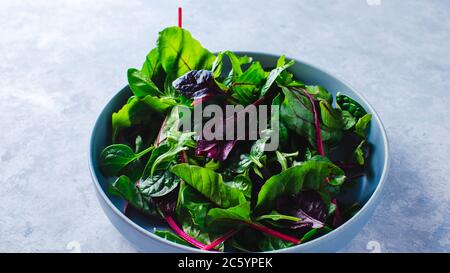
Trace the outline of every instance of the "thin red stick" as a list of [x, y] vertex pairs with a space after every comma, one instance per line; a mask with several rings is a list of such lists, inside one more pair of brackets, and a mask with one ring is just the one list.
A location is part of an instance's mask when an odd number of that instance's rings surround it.
[[180, 7], [178, 7], [178, 27], [181, 28], [182, 28], [182, 8]]
[[165, 215], [165, 218], [170, 227], [176, 232], [176, 234], [183, 238], [186, 241], [196, 247], [202, 249], [206, 247], [206, 245], [198, 241], [191, 237], [182, 230], [177, 224], [171, 215]]
[[209, 250], [214, 249], [214, 248], [227, 240], [238, 232], [239, 231], [234, 229], [229, 231], [212, 242], [205, 247], [201, 249], [205, 250]]
[[275, 230], [269, 228], [263, 225], [249, 222], [247, 224], [251, 227], [262, 232], [267, 234], [281, 239], [287, 241], [291, 242], [295, 244], [300, 244], [301, 242], [301, 240], [297, 238], [281, 233]]

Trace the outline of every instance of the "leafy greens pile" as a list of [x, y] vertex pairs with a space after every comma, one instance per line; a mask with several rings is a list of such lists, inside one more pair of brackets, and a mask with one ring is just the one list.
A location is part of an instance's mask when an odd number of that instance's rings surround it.
[[[178, 243], [206, 250], [268, 251], [289, 247], [319, 237], [340, 225], [352, 216], [359, 207], [354, 204], [347, 204], [338, 199], [342, 189], [355, 183], [355, 179], [363, 175], [369, 150], [366, 141], [366, 132], [372, 116], [350, 97], [338, 93], [336, 99], [322, 87], [306, 85], [296, 79], [288, 70], [294, 63], [281, 56], [272, 69], [266, 68], [248, 56], [238, 56], [227, 50], [214, 55], [206, 49], [183, 28], [169, 27], [160, 32], [156, 47], [149, 52], [141, 69], [129, 68], [127, 76], [132, 95], [121, 109], [112, 114], [112, 144], [104, 149], [100, 156], [100, 166], [104, 175], [117, 178], [110, 186], [110, 192], [127, 200], [126, 213], [137, 213], [164, 220], [171, 229], [153, 231], [159, 236]], [[190, 110], [199, 102], [205, 103], [251, 105], [279, 105], [279, 149], [273, 152], [265, 152], [264, 148], [272, 129], [262, 131], [257, 141], [235, 140], [208, 141], [197, 138], [194, 132], [179, 131], [179, 124], [184, 110]], [[230, 64], [231, 70], [225, 71], [225, 61]]]

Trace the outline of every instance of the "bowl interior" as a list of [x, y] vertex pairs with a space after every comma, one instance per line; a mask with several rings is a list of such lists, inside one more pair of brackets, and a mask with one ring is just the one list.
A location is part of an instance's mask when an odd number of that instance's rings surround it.
[[[372, 114], [373, 118], [369, 129], [368, 138], [368, 142], [370, 146], [370, 154], [369, 163], [367, 167], [367, 175], [360, 178], [353, 183], [354, 186], [345, 189], [342, 193], [341, 199], [346, 203], [350, 203], [357, 202], [364, 206], [379, 185], [383, 174], [386, 170], [387, 162], [387, 143], [382, 125], [377, 115], [368, 103], [348, 85], [324, 71], [308, 64], [296, 60], [294, 65], [289, 70], [298, 79], [306, 84], [324, 86], [334, 97], [338, 91], [351, 97], [363, 106], [367, 112]], [[91, 168], [95, 183], [98, 183], [110, 201], [119, 211], [123, 211], [125, 204], [124, 200], [108, 193], [108, 186], [114, 179], [103, 176], [99, 168], [98, 159], [103, 148], [111, 144], [111, 117], [112, 113], [118, 111], [126, 102], [128, 98], [132, 95], [131, 91], [127, 86], [114, 96], [101, 113], [93, 130], [90, 151]], [[162, 222], [153, 220], [137, 213], [132, 213], [127, 217], [147, 231], [153, 231], [155, 228], [160, 229], [164, 229], [168, 227]], [[250, 55], [255, 61], [260, 61], [263, 67], [270, 68], [275, 66], [278, 56], [263, 53], [245, 52], [237, 52], [238, 55]], [[301, 248], [303, 244], [295, 247]], [[225, 64], [225, 69], [229, 64]], [[154, 236], [152, 233], [148, 236]]]

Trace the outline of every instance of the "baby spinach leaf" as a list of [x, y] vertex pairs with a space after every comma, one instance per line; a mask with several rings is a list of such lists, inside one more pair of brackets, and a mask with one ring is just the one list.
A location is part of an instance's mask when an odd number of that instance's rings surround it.
[[213, 204], [208, 201], [197, 191], [193, 187], [186, 185], [181, 191], [180, 204], [187, 209], [192, 218], [192, 221], [202, 229], [205, 230], [206, 228], [206, 218], [208, 211], [212, 208]]
[[260, 94], [260, 97], [264, 96], [272, 85], [280, 75], [281, 73], [294, 64], [294, 61], [292, 60], [286, 64], [283, 64], [276, 67], [276, 68], [272, 70], [267, 78], [267, 79], [266, 83], [262, 86]]
[[205, 69], [209, 71], [216, 57], [206, 49], [195, 39], [191, 35], [187, 30], [177, 27], [168, 27], [159, 33], [159, 37], [157, 43], [161, 64], [170, 79], [175, 79], [192, 70]]
[[260, 94], [259, 87], [262, 82], [266, 77], [266, 73], [259, 62], [254, 62], [247, 70], [236, 78], [236, 81], [232, 82], [231, 87], [233, 97], [239, 100], [240, 103], [244, 105], [249, 105], [258, 98]]
[[145, 198], [140, 191], [130, 179], [126, 176], [122, 175], [115, 180], [110, 186], [109, 190], [111, 194], [117, 195], [128, 201], [132, 206], [142, 211], [153, 215], [157, 215], [156, 211]]
[[100, 156], [100, 166], [104, 174], [108, 176], [114, 176], [118, 174], [123, 168], [133, 161], [137, 159], [151, 151], [153, 147], [148, 148], [139, 153], [134, 153], [132, 149], [128, 146], [124, 144], [114, 144], [104, 148]]
[[366, 137], [366, 129], [371, 120], [372, 116], [371, 114], [365, 114], [363, 117], [359, 118], [358, 122], [355, 125], [355, 133], [364, 138]]
[[352, 116], [352, 114], [350, 112], [346, 111], [342, 111], [342, 118], [344, 126], [343, 127], [344, 130], [348, 130], [352, 128], [356, 123], [356, 118]]
[[171, 168], [172, 172], [198, 191], [210, 201], [222, 208], [227, 208], [238, 205], [245, 201], [245, 198], [242, 192], [237, 189], [228, 186], [224, 183], [221, 175], [209, 169], [184, 163], [176, 165]]
[[299, 193], [304, 188], [317, 189], [326, 181], [327, 177], [331, 183], [339, 182], [345, 178], [344, 173], [340, 168], [331, 163], [323, 161], [317, 161], [311, 160], [303, 163], [303, 164], [292, 167], [268, 179], [259, 192], [255, 211], [258, 215], [268, 211], [274, 208], [275, 202], [278, 197], [282, 195], [290, 195]]
[[168, 170], [161, 170], [150, 176], [145, 179], [142, 179], [139, 184], [139, 187], [143, 195], [147, 197], [160, 197], [165, 195], [169, 193], [177, 187], [180, 181], [180, 179]]
[[336, 100], [338, 107], [344, 111], [347, 111], [354, 117], [358, 119], [365, 115], [367, 113], [361, 105], [351, 98], [338, 92], [336, 96]]

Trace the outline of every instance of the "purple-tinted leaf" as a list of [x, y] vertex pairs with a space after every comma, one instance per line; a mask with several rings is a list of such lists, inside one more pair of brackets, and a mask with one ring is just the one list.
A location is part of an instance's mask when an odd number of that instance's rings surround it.
[[195, 152], [196, 152], [197, 155], [207, 156], [205, 157], [212, 158], [218, 160], [223, 161], [227, 158], [229, 154], [235, 145], [237, 141], [238, 140], [215, 140], [211, 141], [203, 140], [198, 140]]
[[220, 95], [221, 96], [226, 94], [219, 88], [214, 80], [213, 72], [206, 70], [192, 70], [177, 79], [173, 83], [173, 87], [181, 92], [182, 94], [191, 99], [196, 100], [207, 97]]
[[323, 227], [327, 216], [327, 210], [325, 205], [320, 195], [316, 191], [310, 190], [306, 190], [308, 191], [303, 191], [298, 194], [289, 196], [284, 196], [280, 197], [277, 201], [277, 211], [283, 214], [291, 215], [299, 218], [303, 220], [297, 222], [289, 223], [290, 227], [294, 229], [309, 228], [319, 228]]

